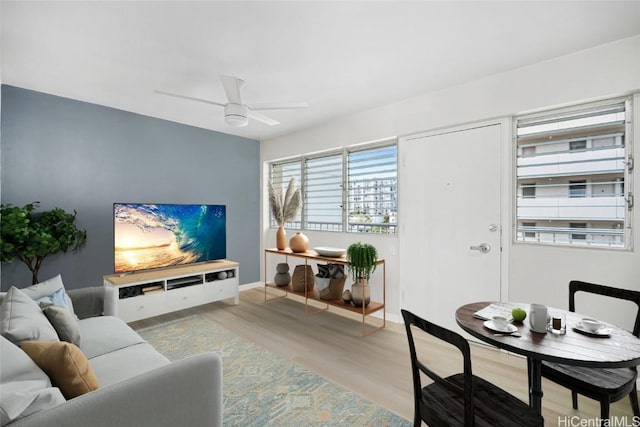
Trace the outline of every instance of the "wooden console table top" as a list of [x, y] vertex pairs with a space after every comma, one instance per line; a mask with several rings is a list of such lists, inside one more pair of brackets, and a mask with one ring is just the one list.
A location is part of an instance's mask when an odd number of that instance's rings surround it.
[[[295, 257], [315, 260], [319, 260], [346, 265], [349, 264], [347, 260], [345, 255], [338, 257], [332, 257], [319, 255], [316, 251], [312, 250], [308, 250], [305, 252], [294, 252], [289, 248], [281, 250], [274, 248], [268, 248], [264, 250], [267, 252], [287, 256], [291, 256]], [[376, 262], [378, 264], [382, 264], [386, 261], [382, 258], [378, 258]]]

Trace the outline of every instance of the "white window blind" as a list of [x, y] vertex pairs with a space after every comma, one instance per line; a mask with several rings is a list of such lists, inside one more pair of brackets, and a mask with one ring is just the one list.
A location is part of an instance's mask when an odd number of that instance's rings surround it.
[[347, 169], [348, 176], [347, 209], [347, 223], [349, 232], [357, 232], [387, 234], [395, 234], [397, 225], [397, 144], [348, 152]]
[[337, 231], [343, 231], [342, 207], [343, 203], [343, 157], [342, 153], [305, 159], [304, 190], [304, 228], [308, 230]]
[[633, 172], [630, 146], [631, 100], [627, 99], [599, 103], [573, 108], [540, 113], [516, 118], [515, 122], [517, 151], [516, 240], [543, 243], [604, 247], [628, 248], [631, 223], [629, 219], [633, 202], [629, 176]]
[[[271, 181], [276, 191], [280, 190], [284, 194], [292, 177], [295, 178], [297, 188], [302, 188], [302, 171], [300, 158], [298, 160], [271, 164]], [[285, 224], [286, 228], [301, 229], [301, 214], [299, 213], [294, 220]], [[277, 227], [278, 225], [271, 216], [271, 227]]]
[[[270, 179], [276, 189], [281, 187], [284, 192], [291, 177], [295, 177], [302, 191], [303, 203], [301, 214], [292, 222], [284, 225], [288, 228], [299, 228], [305, 230], [389, 234], [396, 234], [397, 227], [397, 141], [394, 139], [365, 146], [317, 155], [303, 156], [270, 164]], [[275, 221], [271, 218], [271, 227], [277, 227]]]

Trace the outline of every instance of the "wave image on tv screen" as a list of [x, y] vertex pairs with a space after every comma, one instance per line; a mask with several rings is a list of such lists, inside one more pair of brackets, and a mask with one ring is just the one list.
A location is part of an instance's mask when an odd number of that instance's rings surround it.
[[226, 211], [224, 205], [133, 204], [114, 203], [114, 233], [115, 273], [119, 273], [221, 259], [226, 258]]

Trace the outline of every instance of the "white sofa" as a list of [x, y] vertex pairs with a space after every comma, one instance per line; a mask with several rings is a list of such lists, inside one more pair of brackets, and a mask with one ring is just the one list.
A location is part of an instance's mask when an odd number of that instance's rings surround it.
[[[158, 352], [123, 321], [114, 316], [116, 308], [115, 292], [107, 288], [96, 287], [66, 291], [73, 304], [73, 310], [77, 316], [81, 339], [79, 347], [86, 357], [99, 383], [98, 389], [66, 400], [47, 376], [20, 347], [4, 337], [0, 337], [0, 417], [4, 423], [12, 427], [39, 426], [83, 427], [118, 426], [222, 426], [222, 361], [217, 353], [206, 353], [172, 363]], [[0, 305], [5, 295], [0, 293]]]

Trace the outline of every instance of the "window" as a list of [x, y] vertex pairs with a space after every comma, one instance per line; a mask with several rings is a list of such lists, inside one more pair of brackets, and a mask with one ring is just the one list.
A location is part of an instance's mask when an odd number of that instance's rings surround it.
[[[299, 160], [273, 164], [271, 166], [270, 179], [275, 189], [283, 189], [285, 192], [291, 178], [295, 178], [296, 182], [297, 188], [301, 188], [302, 179], [301, 178], [301, 164]], [[296, 218], [291, 222], [286, 223], [285, 227], [290, 228], [299, 229], [301, 222], [301, 216], [299, 213]], [[270, 222], [272, 227], [277, 227], [278, 225], [271, 216]]]
[[348, 231], [372, 233], [395, 234], [397, 206], [397, 147], [394, 145], [348, 152], [347, 168], [348, 174], [348, 201], [347, 214]]
[[570, 151], [586, 150], [586, 140], [580, 140], [578, 141], [570, 141], [569, 143], [569, 147]]
[[[289, 178], [295, 176], [302, 191], [303, 201], [302, 214], [286, 227], [308, 230], [387, 234], [395, 234], [397, 230], [397, 144], [396, 139], [372, 145], [342, 150], [321, 155], [305, 156], [281, 162], [275, 162], [270, 165], [271, 180], [276, 188], [286, 188]], [[271, 219], [271, 226], [276, 228], [275, 222]]]
[[531, 184], [523, 184], [522, 187], [522, 197], [525, 198], [535, 198], [536, 192], [535, 183]]
[[588, 228], [586, 223], [570, 223], [571, 239], [572, 240], [578, 240], [582, 241], [586, 240], [586, 234], [582, 233], [574, 233], [573, 231], [579, 230]]
[[534, 222], [523, 222], [522, 225], [525, 240], [526, 239], [535, 239], [536, 237], [536, 231], [535, 233], [536, 223]]
[[516, 240], [539, 243], [621, 248], [630, 248], [632, 198], [631, 179], [632, 169], [631, 148], [627, 136], [631, 134], [631, 99], [619, 99], [559, 110], [538, 113], [515, 118], [516, 168]]
[[309, 230], [342, 231], [343, 181], [342, 153], [338, 154], [305, 159], [305, 184], [303, 196], [304, 200], [303, 209], [305, 219], [303, 228]]
[[576, 181], [569, 181], [569, 197], [586, 197], [586, 180], [578, 180]]

